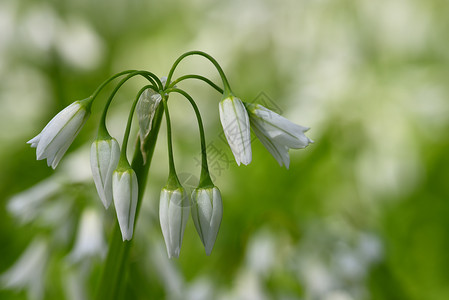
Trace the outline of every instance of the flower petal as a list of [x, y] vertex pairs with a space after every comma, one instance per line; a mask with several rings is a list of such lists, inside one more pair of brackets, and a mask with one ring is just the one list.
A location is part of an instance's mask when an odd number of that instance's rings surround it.
[[238, 165], [242, 163], [246, 165], [250, 163], [252, 158], [251, 145], [250, 127], [248, 114], [241, 100], [232, 96], [222, 100], [219, 105], [220, 118], [226, 138]]
[[133, 234], [135, 213], [137, 204], [138, 188], [137, 177], [133, 169], [128, 169], [124, 171], [114, 171], [112, 183], [114, 205], [115, 205], [117, 217], [121, 231], [123, 240], [131, 240]]

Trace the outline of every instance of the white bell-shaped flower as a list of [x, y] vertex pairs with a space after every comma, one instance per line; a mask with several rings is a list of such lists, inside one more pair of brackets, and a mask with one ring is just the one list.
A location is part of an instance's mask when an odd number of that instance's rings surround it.
[[92, 143], [90, 160], [93, 177], [98, 194], [102, 202], [106, 209], [108, 208], [112, 201], [112, 175], [118, 164], [120, 156], [120, 147], [115, 138], [110, 137], [106, 139], [96, 140]]
[[120, 167], [114, 171], [112, 177], [112, 182], [113, 198], [118, 221], [121, 231], [123, 241], [131, 239], [133, 235], [134, 223], [138, 198], [138, 186], [137, 177], [134, 171], [131, 167], [125, 168], [120, 168]]
[[89, 98], [84, 100], [76, 101], [64, 109], [55, 116], [36, 137], [27, 142], [32, 147], [36, 149], [37, 160], [47, 159], [47, 165], [55, 169], [61, 159], [75, 138], [90, 115], [90, 108], [91, 102]]
[[104, 236], [102, 219], [98, 211], [92, 208], [89, 208], [84, 210], [81, 216], [74, 245], [68, 259], [74, 262], [78, 262], [88, 258], [97, 257], [103, 258], [106, 253], [107, 247]]
[[0, 285], [3, 288], [7, 288], [19, 290], [26, 289], [28, 293], [28, 299], [44, 299], [44, 290], [47, 267], [47, 265], [50, 253], [50, 247], [48, 241], [42, 237], [35, 237], [33, 240], [24, 252], [11, 267], [0, 276]]
[[251, 162], [252, 156], [251, 147], [250, 124], [248, 114], [245, 107], [240, 99], [233, 96], [230, 96], [225, 98], [220, 102], [219, 107], [220, 118], [226, 138], [238, 165], [241, 163], [247, 165]]
[[288, 169], [290, 161], [288, 152], [289, 148], [296, 149], [304, 148], [314, 141], [305, 136], [304, 132], [310, 129], [293, 123], [287, 119], [272, 111], [258, 104], [246, 104], [249, 115], [251, 127], [256, 135], [262, 143], [278, 162], [282, 167], [283, 163]]
[[180, 187], [176, 189], [170, 189], [166, 187], [161, 190], [159, 212], [161, 228], [165, 241], [169, 259], [172, 257], [179, 258], [180, 250], [187, 221], [189, 217], [190, 210], [188, 196], [183, 187]]
[[193, 191], [191, 196], [192, 202], [191, 211], [193, 220], [197, 231], [205, 248], [206, 254], [210, 255], [216, 240], [217, 235], [220, 227], [223, 213], [223, 208], [221, 195], [219, 190], [216, 186], [212, 188], [198, 188]]

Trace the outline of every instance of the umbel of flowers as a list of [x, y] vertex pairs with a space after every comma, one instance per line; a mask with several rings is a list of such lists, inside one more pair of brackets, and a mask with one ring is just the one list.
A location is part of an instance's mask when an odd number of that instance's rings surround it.
[[[235, 96], [221, 67], [213, 57], [201, 51], [192, 51], [183, 54], [175, 61], [167, 77], [161, 79], [151, 72], [138, 70], [129, 70], [115, 74], [100, 85], [94, 93], [86, 99], [74, 102], [57, 114], [38, 135], [28, 142], [36, 151], [37, 160], [46, 159], [48, 166], [55, 168], [89, 117], [92, 104], [102, 89], [116, 79], [121, 77], [105, 104], [99, 126], [97, 138], [93, 142], [91, 148], [91, 166], [94, 182], [100, 199], [106, 210], [113, 202], [123, 242], [132, 239], [136, 218], [141, 202], [147, 174], [163, 115], [166, 121], [169, 170], [167, 184], [162, 188], [160, 196], [159, 215], [162, 232], [169, 257], [179, 257], [186, 223], [191, 213], [195, 227], [208, 255], [210, 255], [216, 240], [223, 214], [223, 205], [220, 192], [211, 179], [208, 168], [205, 135], [201, 114], [195, 101], [187, 92], [176, 86], [183, 81], [190, 79], [200, 80], [208, 84], [222, 95], [218, 104], [219, 114], [224, 133], [237, 163], [248, 165], [252, 160], [250, 128], [281, 166], [289, 167], [289, 149], [305, 148], [311, 141], [304, 133], [309, 129], [293, 123], [259, 104], [246, 103]], [[191, 105], [198, 123], [202, 157], [201, 171], [198, 186], [189, 197], [178, 179], [175, 167], [172, 145], [172, 135], [168, 101], [171, 93], [181, 94]], [[115, 138], [109, 134], [106, 124], [107, 112], [114, 97], [124, 83], [135, 76], [142, 76], [148, 83], [139, 90], [131, 107], [121, 147]], [[210, 61], [217, 69], [222, 80], [222, 88], [205, 77], [196, 74], [184, 75], [172, 81], [175, 69], [183, 59], [192, 55], [198, 55]], [[136, 111], [139, 121], [138, 148], [131, 165], [127, 158], [127, 148], [133, 116]]]

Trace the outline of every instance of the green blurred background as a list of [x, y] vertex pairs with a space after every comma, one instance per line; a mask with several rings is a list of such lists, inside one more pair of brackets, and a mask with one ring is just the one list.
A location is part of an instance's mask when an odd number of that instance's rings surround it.
[[[304, 150], [292, 151], [290, 170], [282, 169], [255, 138], [251, 165], [237, 167], [228, 146], [224, 143], [218, 115], [219, 94], [203, 83], [187, 82], [179, 84], [197, 100], [205, 122], [212, 172], [224, 200], [224, 214], [221, 229], [211, 257], [207, 257], [190, 219], [187, 227], [179, 260], [167, 260], [158, 219], [158, 196], [167, 176], [165, 125], [161, 130], [134, 239], [126, 296], [130, 299], [302, 299], [346, 300], [381, 299], [449, 299], [449, 190], [448, 186], [449, 152], [449, 2], [445, 0], [286, 0], [212, 1], [74, 0], [70, 1], [4, 0], [0, 1], [0, 261], [0, 299], [90, 299], [94, 293], [114, 218], [113, 208], [104, 212], [90, 176], [89, 147], [96, 134], [102, 104], [111, 89], [107, 89], [93, 106], [93, 114], [55, 172], [35, 158], [35, 151], [24, 143], [36, 135], [55, 114], [74, 100], [88, 97], [105, 78], [124, 69], [145, 69], [165, 77], [173, 61], [186, 50], [202, 50], [214, 56], [224, 68], [234, 92], [245, 101], [262, 102], [296, 123], [311, 127], [308, 136], [316, 142]], [[172, 97], [171, 105], [177, 170], [186, 187], [194, 187], [199, 173], [199, 141], [193, 112], [181, 98]], [[110, 131], [121, 141], [131, 99], [144, 82], [136, 78], [119, 92], [108, 119]], [[197, 56], [186, 60], [175, 74], [200, 73], [219, 83], [219, 77], [211, 65]], [[92, 233], [90, 248], [79, 242], [82, 231]]]

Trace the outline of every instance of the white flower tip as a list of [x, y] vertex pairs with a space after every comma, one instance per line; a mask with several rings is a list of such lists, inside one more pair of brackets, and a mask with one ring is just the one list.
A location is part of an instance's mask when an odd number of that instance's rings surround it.
[[39, 142], [41, 134], [39, 134], [27, 142], [27, 144], [31, 144], [32, 149], [33, 148], [36, 148]]
[[133, 233], [134, 232], [125, 232], [125, 234], [122, 230], [122, 240], [123, 242], [128, 241], [130, 241], [132, 239]]
[[211, 256], [210, 255], [213, 249], [214, 244], [210, 244], [205, 246], [205, 251], [207, 256]]
[[168, 251], [168, 255], [169, 259], [174, 258], [178, 259], [180, 254], [180, 248], [178, 247], [175, 249], [170, 249], [173, 251]]
[[104, 198], [100, 198], [102, 202], [102, 203], [106, 210], [110, 207], [110, 202], [109, 202], [105, 199]]
[[[246, 155], [244, 156], [242, 161], [241, 162], [242, 164], [247, 165], [251, 163], [252, 159], [252, 152], [250, 151], [244, 154]], [[241, 163], [237, 164], [240, 165], [240, 164]]]

